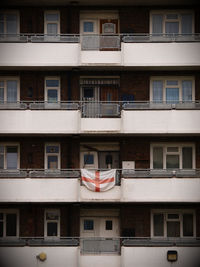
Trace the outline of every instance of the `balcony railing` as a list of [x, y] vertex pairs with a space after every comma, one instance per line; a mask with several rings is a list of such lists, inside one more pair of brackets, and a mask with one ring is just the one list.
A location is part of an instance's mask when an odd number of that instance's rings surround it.
[[[134, 179], [141, 178], [200, 178], [200, 169], [117, 169], [116, 180], [116, 185], [120, 185], [121, 178], [136, 178]], [[24, 169], [10, 170], [4, 169], [0, 171], [0, 178], [61, 178], [65, 179], [76, 178], [81, 178], [81, 173], [80, 169], [61, 169], [57, 170], [37, 169]], [[109, 170], [107, 169], [99, 169], [99, 171]]]
[[200, 247], [200, 237], [188, 238], [162, 238], [140, 237], [113, 237], [109, 238], [103, 237], [68, 237], [50, 237], [46, 238], [41, 236], [39, 237], [18, 237], [10, 239], [11, 238], [0, 238], [0, 246], [6, 247], [19, 246], [32, 246], [36, 247], [45, 246], [64, 246], [62, 247], [80, 246], [80, 250], [81, 254], [120, 254], [121, 250], [121, 246], [130, 247], [134, 246], [135, 247], [175, 247], [173, 246], [182, 247]]
[[200, 110], [200, 101], [198, 100], [196, 101], [164, 101], [160, 102], [146, 101], [60, 101], [52, 103], [45, 101], [22, 101], [12, 102], [0, 101], [0, 110], [18, 110], [22, 109], [23, 110], [27, 109], [34, 110], [81, 110], [83, 117], [91, 118], [104, 117], [119, 117], [122, 110], [170, 110], [174, 109], [181, 110]]
[[79, 34], [61, 34], [53, 35], [37, 33], [21, 33], [19, 34], [0, 34], [0, 42], [9, 43], [25, 43], [29, 42], [34, 43], [81, 43], [81, 49], [84, 50], [120, 50], [121, 46], [121, 42], [128, 43], [138, 43], [171, 42], [200, 42], [200, 33], [184, 34], [160, 34], [138, 33], [134, 33], [108, 34], [88, 34], [90, 35], [84, 34], [85, 35]]

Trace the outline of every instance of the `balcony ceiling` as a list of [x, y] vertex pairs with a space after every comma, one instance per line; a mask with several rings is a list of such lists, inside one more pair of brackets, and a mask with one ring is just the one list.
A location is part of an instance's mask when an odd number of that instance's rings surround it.
[[191, 1], [185, 0], [108, 0], [92, 0], [94, 1], [88, 0], [36, 0], [1, 0], [2, 7], [3, 6], [65, 6], [69, 5], [88, 6], [118, 6], [139, 5], [145, 5], [152, 6], [157, 5], [161, 6], [166, 5], [168, 6], [173, 5], [177, 5], [181, 6], [185, 5], [188, 6], [197, 5], [199, 4], [199, 0], [189, 0]]

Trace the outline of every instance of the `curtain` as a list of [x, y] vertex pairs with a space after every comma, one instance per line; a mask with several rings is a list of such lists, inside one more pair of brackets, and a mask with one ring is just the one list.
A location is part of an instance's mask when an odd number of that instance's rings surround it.
[[153, 101], [156, 102], [162, 102], [163, 100], [163, 81], [153, 81]]
[[17, 164], [18, 158], [17, 147], [7, 147], [7, 169], [17, 169]]
[[56, 35], [58, 31], [57, 30], [58, 28], [56, 23], [48, 23], [47, 26], [47, 34], [52, 35]]
[[177, 22], [166, 22], [165, 25], [165, 33], [168, 34], [178, 34], [179, 32], [179, 23]]
[[7, 16], [6, 14], [7, 28], [7, 33], [10, 34], [16, 34], [17, 32], [17, 15], [13, 14], [8, 14]]
[[181, 19], [182, 28], [181, 33], [184, 34], [191, 34], [192, 32], [192, 14], [182, 14]]
[[162, 34], [163, 32], [163, 15], [156, 14], [155, 16], [155, 13], [152, 17], [152, 33], [155, 34]]
[[188, 81], [184, 80], [183, 82], [182, 80], [182, 100], [185, 101], [192, 101], [192, 81]]
[[17, 102], [17, 81], [7, 81], [7, 102]]
[[178, 103], [179, 101], [179, 88], [166, 88], [166, 102], [169, 103]]

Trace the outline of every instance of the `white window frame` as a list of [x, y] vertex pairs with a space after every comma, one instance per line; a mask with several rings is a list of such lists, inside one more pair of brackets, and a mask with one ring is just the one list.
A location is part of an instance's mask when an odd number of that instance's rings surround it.
[[20, 101], [20, 78], [17, 76], [4, 76], [6, 77], [0, 76], [0, 82], [4, 82], [4, 103], [7, 102], [7, 81], [17, 81], [17, 101]]
[[[44, 237], [47, 238], [52, 239], [61, 237], [60, 236], [60, 209], [45, 209], [44, 218]], [[47, 226], [48, 222], [57, 222], [57, 236], [48, 236], [47, 233]], [[58, 220], [50, 220], [46, 219], [46, 216], [48, 212], [57, 212], [59, 217]]]
[[[98, 155], [97, 151], [83, 151], [85, 152], [80, 152], [80, 168], [93, 169], [98, 169]], [[84, 155], [88, 154], [86, 155], [90, 154], [91, 156], [91, 153], [94, 157], [94, 164], [88, 164], [84, 165]]]
[[[60, 34], [60, 11], [56, 10], [46, 10], [44, 13], [44, 33], [47, 34], [48, 34], [47, 29], [47, 25], [48, 23], [52, 23], [57, 24], [58, 30], [57, 34]], [[58, 21], [47, 21], [46, 19], [46, 15], [48, 14], [58, 14]]]
[[[44, 81], [45, 95], [45, 102], [49, 104], [57, 104], [55, 103], [60, 102], [60, 95], [61, 87], [60, 89], [61, 85], [61, 81], [60, 76], [48, 76], [44, 78], [46, 79]], [[48, 90], [51, 89], [57, 90], [58, 98], [57, 102], [54, 103], [48, 102]], [[59, 86], [57, 87], [50, 87], [46, 86], [46, 81], [48, 80], [58, 80], [59, 82]]]
[[[3, 213], [3, 220], [4, 224], [3, 229], [3, 237], [0, 237], [0, 239], [14, 239], [19, 238], [19, 210], [15, 209], [0, 209], [0, 213]], [[9, 214], [16, 214], [16, 236], [6, 236], [6, 215]]]
[[[17, 169], [20, 169], [20, 144], [18, 143], [0, 143], [0, 146], [3, 146], [4, 148], [4, 170], [7, 170], [7, 166], [6, 153], [6, 148], [10, 146], [15, 146], [17, 147], [18, 155], [17, 165]], [[9, 171], [15, 171], [15, 169], [9, 169]]]
[[[151, 210], [151, 238], [156, 238], [161, 239], [165, 238], [170, 239], [182, 238], [186, 239], [195, 238], [196, 236], [196, 215], [194, 210], [186, 209], [155, 209]], [[154, 220], [153, 218], [154, 214], [163, 214], [164, 216], [164, 235], [162, 236], [154, 236]], [[193, 216], [193, 236], [183, 236], [183, 214], [192, 214]], [[179, 221], [180, 223], [180, 237], [167, 237], [167, 221]], [[167, 215], [170, 214], [179, 214], [179, 219], [167, 219]]]
[[[96, 19], [84, 19], [80, 21], [80, 32], [83, 34], [89, 35], [90, 34], [98, 34], [98, 20]], [[84, 22], [93, 22], [94, 24], [93, 32], [84, 32]]]
[[[163, 169], [166, 169], [166, 156], [169, 155], [179, 155], [179, 169], [183, 169], [182, 166], [182, 147], [192, 147], [192, 169], [195, 169], [196, 165], [196, 156], [195, 158], [196, 153], [195, 144], [193, 143], [151, 143], [150, 148], [150, 169], [153, 169], [153, 148], [156, 147], [162, 147], [163, 149]], [[178, 152], [167, 152], [167, 147], [178, 147]]]
[[2, 34], [7, 34], [7, 30], [6, 25], [7, 21], [6, 23], [6, 15], [9, 14], [13, 14], [17, 15], [17, 30], [16, 34], [19, 34], [20, 32], [20, 14], [18, 10], [4, 10], [1, 12], [0, 13], [2, 13], [4, 17], [4, 33]]
[[[61, 163], [61, 157], [60, 159], [61, 155], [60, 157], [61, 153], [61, 150], [60, 143], [45, 143], [45, 170], [51, 171], [60, 170], [61, 166], [60, 167]], [[58, 156], [58, 168], [56, 169], [48, 169], [48, 155], [57, 156]], [[46, 150], [47, 146], [58, 146], [59, 148], [59, 153], [47, 153]]]
[[[152, 20], [153, 15], [162, 15], [163, 17], [163, 26], [162, 30], [163, 34], [166, 34], [165, 23], [169, 21], [170, 22], [179, 22], [179, 33], [177, 34], [181, 34], [182, 30], [181, 18], [181, 14], [191, 14], [192, 16], [192, 35], [194, 32], [195, 27], [194, 11], [189, 9], [190, 10], [154, 10], [150, 11], [150, 28], [149, 30], [150, 34], [153, 34], [153, 29], [152, 25], [153, 19]], [[167, 15], [169, 14], [174, 14], [178, 15], [178, 19], [167, 19]]]
[[[195, 78], [192, 76], [168, 76], [164, 77], [158, 76], [152, 76], [150, 79], [150, 101], [153, 101], [153, 82], [156, 81], [162, 81], [163, 83], [163, 102], [166, 102], [166, 88], [179, 88], [179, 101], [183, 101], [182, 96], [182, 81], [186, 81], [184, 80], [191, 81], [192, 83], [192, 100], [190, 101], [195, 101]], [[178, 81], [178, 85], [177, 86], [171, 85], [167, 85], [167, 81]]]

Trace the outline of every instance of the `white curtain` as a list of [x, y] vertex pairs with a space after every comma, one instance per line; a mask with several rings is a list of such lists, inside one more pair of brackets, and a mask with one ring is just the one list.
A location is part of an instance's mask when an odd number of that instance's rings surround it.
[[163, 100], [163, 81], [153, 81], [153, 101], [156, 102], [162, 102]]
[[185, 101], [192, 101], [192, 81], [182, 81], [182, 100]]
[[17, 81], [13, 80], [14, 81], [7, 81], [7, 102], [17, 102]]
[[152, 33], [155, 34], [159, 34], [163, 33], [163, 15], [155, 14], [157, 15], [153, 15], [152, 18]]

